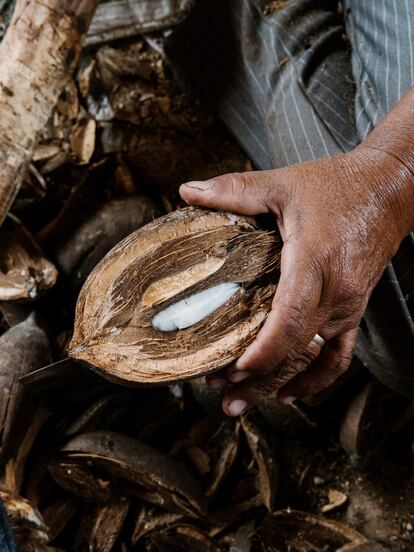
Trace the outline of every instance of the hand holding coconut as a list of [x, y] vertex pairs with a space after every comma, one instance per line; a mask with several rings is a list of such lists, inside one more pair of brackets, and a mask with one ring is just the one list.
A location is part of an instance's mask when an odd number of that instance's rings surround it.
[[[406, 138], [414, 135], [413, 105], [414, 93], [410, 91], [362, 145], [351, 152], [278, 170], [225, 175], [209, 181], [184, 183], [179, 192], [188, 204], [252, 215], [269, 212], [275, 217], [284, 243], [281, 258], [281, 276], [267, 320], [253, 342], [239, 359], [228, 368], [209, 376], [210, 386], [220, 387], [228, 383], [237, 383], [223, 398], [223, 408], [228, 415], [238, 415], [270, 393], [279, 390], [279, 401], [287, 403], [295, 399], [314, 395], [330, 386], [349, 367], [359, 325], [371, 293], [390, 259], [396, 252], [401, 241], [414, 226], [414, 167], [413, 144], [409, 145]], [[317, 333], [324, 339], [325, 343], [318, 357], [309, 364], [309, 344]]]

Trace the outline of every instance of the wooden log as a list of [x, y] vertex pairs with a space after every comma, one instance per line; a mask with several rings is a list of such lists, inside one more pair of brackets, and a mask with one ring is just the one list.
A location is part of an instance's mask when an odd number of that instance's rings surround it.
[[83, 39], [99, 0], [17, 0], [13, 17], [0, 48], [0, 61], [2, 69], [0, 81], [0, 224], [2, 223], [19, 189], [25, 169], [31, 157], [38, 133], [46, 124], [68, 77], [76, 65], [82, 45]]

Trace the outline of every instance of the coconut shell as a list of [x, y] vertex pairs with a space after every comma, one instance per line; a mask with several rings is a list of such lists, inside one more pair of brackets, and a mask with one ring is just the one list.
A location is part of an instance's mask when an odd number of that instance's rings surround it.
[[[222, 367], [239, 357], [255, 337], [270, 309], [277, 282], [281, 243], [278, 234], [261, 229], [253, 219], [230, 214], [192, 208], [185, 208], [162, 217], [133, 233], [109, 252], [90, 275], [81, 291], [77, 306], [74, 335], [69, 350], [70, 357], [90, 363], [105, 376], [128, 384], [163, 383], [204, 375]], [[152, 325], [152, 319], [158, 312], [198, 292], [225, 282], [235, 282], [241, 286], [228, 301], [202, 320], [186, 329], [166, 332], [155, 329]]]
[[202, 516], [206, 510], [205, 499], [199, 485], [183, 467], [168, 456], [150, 446], [130, 437], [109, 431], [96, 431], [76, 436], [67, 443], [56, 458], [49, 465], [49, 469], [56, 482], [67, 491], [85, 500], [92, 500], [105, 503], [118, 496], [130, 495], [137, 496], [146, 502], [160, 506], [170, 511], [191, 515]]

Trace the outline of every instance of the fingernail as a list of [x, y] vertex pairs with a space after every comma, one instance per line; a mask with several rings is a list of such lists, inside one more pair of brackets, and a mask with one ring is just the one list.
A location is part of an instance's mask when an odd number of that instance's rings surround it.
[[250, 377], [250, 374], [248, 372], [242, 371], [235, 371], [228, 375], [228, 379], [233, 383], [237, 383], [242, 381]]
[[236, 360], [235, 364], [235, 368], [240, 371], [243, 372], [245, 367], [245, 355], [244, 353], [241, 357]]
[[206, 181], [194, 181], [183, 184], [183, 186], [187, 186], [191, 188], [195, 188], [199, 190], [204, 191], [211, 189], [215, 185], [215, 181], [213, 180], [208, 180]]
[[218, 378], [215, 378], [208, 380], [207, 383], [210, 388], [214, 390], [223, 388], [227, 383], [228, 382], [224, 379]]
[[287, 396], [285, 397], [278, 398], [278, 401], [282, 404], [287, 405], [291, 405], [296, 399], [297, 401], [297, 397]]
[[239, 416], [245, 409], [247, 405], [247, 402], [243, 400], [235, 400], [229, 404], [228, 410], [231, 416]]

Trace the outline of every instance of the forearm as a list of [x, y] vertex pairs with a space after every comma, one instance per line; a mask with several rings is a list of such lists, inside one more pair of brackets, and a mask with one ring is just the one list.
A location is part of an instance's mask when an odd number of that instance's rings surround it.
[[414, 229], [414, 86], [396, 105], [385, 117], [361, 145], [361, 148], [369, 148], [385, 154], [384, 164], [380, 163], [379, 170], [384, 170], [384, 176], [390, 172], [393, 176], [392, 182], [384, 182], [392, 188], [394, 208], [398, 211], [398, 216], [400, 227], [401, 239], [407, 234]]

